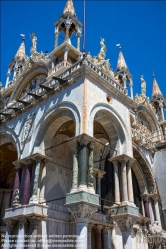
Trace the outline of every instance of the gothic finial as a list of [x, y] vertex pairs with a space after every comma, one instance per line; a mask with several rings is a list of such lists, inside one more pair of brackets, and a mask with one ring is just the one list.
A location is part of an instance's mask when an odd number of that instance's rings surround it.
[[156, 78], [154, 74], [154, 71], [153, 74], [153, 84], [152, 97], [154, 97], [163, 96], [160, 89], [158, 84], [156, 80]]
[[67, 2], [63, 11], [63, 14], [67, 14], [65, 13], [70, 12], [71, 14], [76, 15], [74, 7], [73, 2], [72, 0], [67, 0]]
[[24, 41], [25, 39], [25, 35], [21, 34], [20, 34], [23, 38], [22, 37], [22, 42], [15, 56], [15, 58], [20, 57], [18, 58], [22, 59], [26, 57], [25, 50], [25, 45]]
[[126, 69], [128, 70], [127, 64], [126, 63], [122, 52], [122, 48], [120, 44], [115, 45], [118, 47], [119, 47], [120, 50], [119, 53], [117, 66], [117, 70], [115, 71], [120, 71]]

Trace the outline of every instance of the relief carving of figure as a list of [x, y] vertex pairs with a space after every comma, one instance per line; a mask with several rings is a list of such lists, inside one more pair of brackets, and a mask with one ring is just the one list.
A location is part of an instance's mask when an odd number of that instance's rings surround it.
[[31, 127], [32, 123], [32, 117], [27, 120], [26, 121], [24, 127], [23, 140], [24, 141], [27, 139], [30, 132]]

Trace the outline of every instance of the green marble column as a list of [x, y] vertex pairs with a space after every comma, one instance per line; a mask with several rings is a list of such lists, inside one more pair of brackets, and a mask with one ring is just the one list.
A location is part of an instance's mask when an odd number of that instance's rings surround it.
[[80, 179], [79, 190], [87, 190], [87, 143], [85, 141], [81, 141], [80, 144], [81, 144], [80, 147]]
[[73, 161], [73, 168], [72, 183], [72, 187], [70, 192], [74, 192], [77, 191], [78, 185], [78, 150], [77, 141], [74, 145]]
[[88, 176], [88, 188], [89, 192], [95, 193], [94, 186], [94, 174], [93, 170], [94, 162], [93, 153], [94, 149], [94, 145], [91, 141], [89, 148], [89, 161], [88, 159], [89, 163]]

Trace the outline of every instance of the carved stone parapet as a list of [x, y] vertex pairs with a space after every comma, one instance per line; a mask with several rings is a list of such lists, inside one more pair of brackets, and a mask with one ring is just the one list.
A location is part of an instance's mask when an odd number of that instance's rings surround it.
[[71, 213], [75, 220], [89, 220], [92, 215], [97, 211], [97, 207], [92, 205], [84, 204], [75, 204], [77, 205], [72, 205], [68, 207], [69, 212]]

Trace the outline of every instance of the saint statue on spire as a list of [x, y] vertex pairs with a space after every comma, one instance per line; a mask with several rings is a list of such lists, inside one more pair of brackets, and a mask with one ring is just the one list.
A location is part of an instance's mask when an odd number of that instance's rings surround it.
[[140, 79], [141, 81], [141, 91], [142, 95], [146, 96], [146, 80], [145, 82], [144, 77], [142, 74]]

